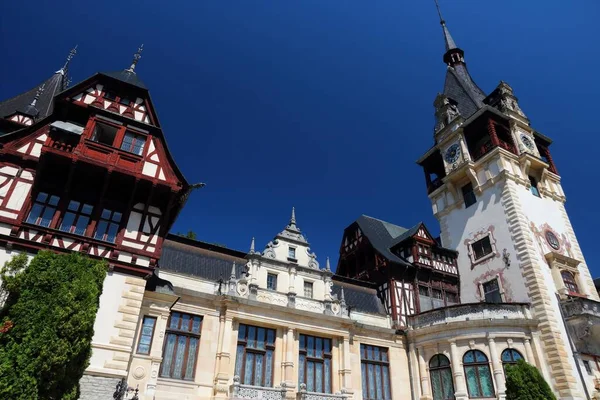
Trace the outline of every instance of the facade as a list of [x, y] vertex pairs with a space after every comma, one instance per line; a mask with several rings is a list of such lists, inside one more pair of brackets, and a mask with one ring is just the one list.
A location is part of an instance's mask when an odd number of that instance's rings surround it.
[[504, 366], [522, 359], [537, 367], [561, 400], [600, 398], [596, 385], [600, 376], [600, 300], [564, 207], [565, 198], [549, 148], [551, 140], [531, 127], [510, 86], [503, 82], [488, 96], [478, 87], [467, 70], [463, 51], [457, 47], [442, 19], [447, 69], [444, 91], [435, 98], [434, 146], [417, 161], [424, 169], [429, 197], [442, 234], [436, 239], [422, 222], [408, 229], [363, 214], [342, 232], [339, 262], [334, 274], [328, 259], [318, 259], [297, 224], [294, 209], [287, 225], [259, 252], [253, 240], [247, 253], [167, 234], [193, 188], [183, 176], [170, 155], [148, 91], [136, 72], [141, 48], [127, 70], [96, 74], [69, 88], [67, 76], [73, 50], [64, 66], [38, 87], [0, 103], [0, 262], [20, 253], [33, 255], [42, 248], [60, 252], [80, 251], [110, 264], [95, 325], [92, 359], [80, 384], [82, 400], [111, 398], [125, 382], [130, 389], [122, 397], [149, 400], [234, 398], [284, 400], [438, 400], [506, 397]]

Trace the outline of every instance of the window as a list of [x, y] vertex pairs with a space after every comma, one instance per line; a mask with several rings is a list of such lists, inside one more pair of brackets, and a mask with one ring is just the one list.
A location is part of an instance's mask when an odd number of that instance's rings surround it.
[[72, 200], [69, 203], [59, 228], [62, 231], [72, 233], [79, 235], [84, 235], [90, 220], [91, 215], [93, 208], [91, 205]]
[[512, 365], [517, 364], [518, 360], [523, 359], [522, 355], [516, 350], [512, 349], [506, 349], [502, 352], [501, 357], [501, 358], [503, 365], [503, 367], [506, 371], [506, 365]]
[[559, 250], [560, 248], [560, 243], [557, 237], [552, 231], [548, 230], [545, 233], [545, 237], [548, 244], [555, 250]]
[[146, 355], [150, 354], [151, 345], [154, 331], [154, 328], [156, 324], [156, 317], [144, 316], [137, 349], [137, 353]]
[[475, 260], [478, 260], [493, 252], [492, 248], [489, 235], [471, 244], [471, 247]]
[[465, 209], [476, 203], [476, 197], [474, 193], [473, 188], [471, 183], [468, 183], [468, 184], [462, 187], [462, 192], [465, 205]]
[[561, 274], [562, 279], [565, 286], [570, 293], [573, 293], [578, 294], [579, 292], [578, 286], [572, 273], [568, 271], [562, 271]]
[[387, 400], [391, 399], [391, 395], [389, 369], [389, 362], [388, 349], [375, 346], [361, 344], [360, 348], [361, 352], [361, 369], [363, 400]]
[[288, 247], [288, 258], [291, 259], [296, 259], [296, 248], [292, 247]]
[[331, 340], [323, 338], [304, 335], [300, 333], [299, 356], [299, 383], [304, 383], [307, 387], [307, 391], [312, 392], [327, 393], [331, 393]]
[[93, 141], [111, 146], [113, 145], [115, 138], [117, 134], [118, 128], [114, 126], [100, 122], [96, 122], [96, 123], [92, 137]]
[[446, 292], [446, 301], [448, 305], [454, 304], [458, 304], [459, 303], [458, 298], [458, 294], [456, 293], [450, 292]]
[[173, 312], [170, 317], [169, 323], [167, 329], [160, 375], [161, 377], [178, 379], [193, 380], [197, 355], [198, 351], [202, 321], [202, 317], [178, 312]]
[[313, 297], [313, 283], [311, 282], [306, 282], [305, 280], [304, 285], [304, 297], [311, 298]]
[[590, 375], [592, 375], [592, 370], [590, 364], [591, 363], [587, 360], [583, 360], [583, 364], [587, 373]]
[[42, 192], [39, 192], [35, 200], [26, 222], [46, 227], [49, 227], [59, 202], [59, 197]]
[[109, 210], [107, 209], [103, 209], [102, 213], [95, 232], [94, 237], [96, 239], [109, 242], [114, 243], [119, 229], [119, 224], [121, 220], [122, 214], [118, 212]]
[[429, 288], [426, 286], [419, 285], [419, 295], [424, 296], [429, 296]]
[[267, 278], [267, 288], [271, 290], [277, 290], [277, 276], [276, 274], [268, 273]]
[[493, 280], [486, 282], [482, 284], [483, 291], [485, 302], [490, 303], [501, 303], [502, 301], [499, 285], [498, 283], [498, 279], [493, 279]]
[[125, 97], [121, 97], [119, 101], [119, 103], [123, 105], [128, 106], [130, 105], [131, 101], [129, 98]]
[[437, 354], [432, 357], [429, 362], [429, 367], [432, 390], [433, 400], [454, 400], [454, 390], [452, 373], [450, 363], [447, 357], [442, 354]]
[[463, 362], [467, 384], [469, 395], [471, 397], [495, 397], [495, 393], [489, 366], [488, 360], [484, 353], [478, 350], [471, 350], [466, 352], [463, 358]]
[[259, 327], [239, 324], [237, 351], [235, 370], [235, 375], [239, 376], [241, 384], [269, 387], [273, 387], [273, 370], [275, 343], [275, 330]]
[[533, 195], [539, 197], [541, 197], [538, 189], [537, 182], [535, 178], [531, 176], [529, 176], [530, 185], [530, 190]]
[[114, 92], [106, 91], [105, 91], [103, 96], [104, 98], [104, 99], [112, 101], [116, 100], [116, 96]]
[[124, 136], [120, 148], [122, 150], [139, 155], [142, 155], [143, 150], [145, 145], [146, 139], [145, 135], [138, 134], [132, 133], [134, 132], [127, 131]]

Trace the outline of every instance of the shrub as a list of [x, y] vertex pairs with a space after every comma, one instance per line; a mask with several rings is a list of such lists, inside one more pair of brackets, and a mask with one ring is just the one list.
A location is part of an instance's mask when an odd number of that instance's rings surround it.
[[506, 400], [557, 400], [550, 387], [536, 367], [533, 366], [520, 359], [516, 365], [506, 365]]

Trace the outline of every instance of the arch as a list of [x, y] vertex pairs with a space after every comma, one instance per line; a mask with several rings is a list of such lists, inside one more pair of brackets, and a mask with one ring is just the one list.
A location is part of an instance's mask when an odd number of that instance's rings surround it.
[[484, 353], [478, 350], [468, 350], [463, 357], [463, 363], [469, 396], [472, 397], [495, 397], [495, 391], [490, 369], [488, 358]]
[[564, 284], [567, 289], [570, 293], [579, 293], [579, 289], [574, 275], [569, 271], [565, 270], [561, 271], [561, 276]]
[[429, 369], [433, 399], [434, 400], [454, 400], [454, 386], [450, 362], [446, 356], [442, 354], [436, 354], [429, 360]]
[[525, 359], [524, 358], [520, 352], [514, 349], [508, 348], [503, 351], [501, 355], [501, 359], [503, 364], [516, 364], [518, 360], [523, 359]]

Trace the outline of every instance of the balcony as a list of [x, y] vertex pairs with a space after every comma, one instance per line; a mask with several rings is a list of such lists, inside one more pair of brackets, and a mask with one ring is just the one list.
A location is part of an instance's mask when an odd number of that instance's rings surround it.
[[433, 258], [428, 254], [422, 254], [418, 254], [416, 262], [417, 264], [442, 272], [453, 275], [458, 276], [458, 270], [457, 266], [453, 263]]
[[477, 161], [496, 147], [500, 147], [514, 154], [517, 154], [516, 150], [513, 145], [506, 141], [500, 140], [497, 146], [494, 146], [491, 140], [485, 141], [485, 143], [474, 149], [473, 153], [472, 153], [474, 161]]
[[408, 317], [408, 326], [412, 329], [416, 329], [438, 325], [443, 325], [456, 322], [502, 320], [517, 320], [532, 319], [528, 304], [522, 303], [483, 303], [478, 303], [462, 304], [429, 311]]
[[240, 376], [235, 376], [233, 379], [233, 383], [231, 387], [231, 397], [235, 399], [250, 399], [254, 400], [258, 399], [273, 400], [284, 400], [285, 398], [286, 391], [285, 387], [264, 387], [240, 384]]
[[306, 384], [302, 383], [300, 386], [300, 390], [297, 394], [297, 400], [343, 400], [350, 399], [351, 395], [343, 393], [330, 394], [326, 393], [310, 392], [306, 390]]
[[600, 355], [600, 303], [583, 297], [573, 297], [571, 296], [566, 299], [561, 301], [561, 306], [564, 318], [569, 329], [571, 336], [576, 347], [579, 352], [591, 354]]

